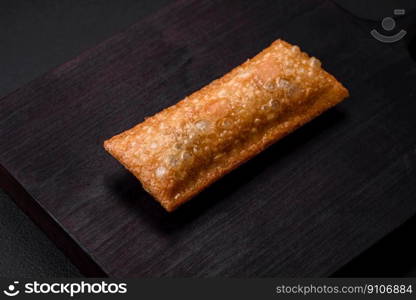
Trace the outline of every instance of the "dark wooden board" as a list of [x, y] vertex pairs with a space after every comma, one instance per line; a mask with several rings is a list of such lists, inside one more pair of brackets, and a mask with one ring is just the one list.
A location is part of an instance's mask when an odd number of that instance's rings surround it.
[[[415, 214], [416, 172], [415, 64], [405, 43], [383, 44], [370, 37], [369, 30], [374, 24], [357, 18], [328, 1], [197, 1], [183, 0], [175, 3], [0, 100], [0, 144], [1, 182], [18, 203], [74, 261], [86, 275], [133, 276], [327, 276]], [[350, 99], [313, 121], [224, 178], [170, 216], [142, 190], [138, 182], [102, 149], [102, 141], [130, 127], [203, 86], [255, 54], [280, 36], [324, 61], [324, 67], [342, 81], [351, 91]]]

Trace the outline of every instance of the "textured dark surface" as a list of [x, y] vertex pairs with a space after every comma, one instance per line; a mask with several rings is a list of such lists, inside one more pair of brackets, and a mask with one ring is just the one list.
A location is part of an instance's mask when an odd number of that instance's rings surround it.
[[[0, 79], [0, 98], [58, 65], [73, 58], [82, 52], [123, 29], [172, 1], [168, 0], [97, 0], [81, 1], [63, 0], [59, 1], [51, 0], [2, 0], [0, 4]], [[0, 191], [0, 276], [17, 277], [66, 277], [80, 276], [79, 272], [45, 235], [30, 220], [3, 191]]]
[[0, 189], [0, 210], [1, 214], [0, 223], [0, 232], [1, 240], [0, 247], [1, 251], [0, 260], [0, 277], [12, 277], [16, 278], [21, 277], [69, 277], [82, 276], [79, 272], [61, 252], [56, 250], [56, 248], [48, 238], [34, 226], [27, 216], [22, 213], [13, 201], [11, 201]]
[[369, 249], [352, 261], [333, 274], [336, 277], [416, 277], [416, 245], [413, 239], [416, 232], [416, 217], [414, 216], [408, 221], [401, 226], [401, 227], [385, 237]]
[[[411, 84], [416, 72], [404, 44], [384, 45], [369, 38], [367, 23], [359, 21], [325, 1], [305, 1], [293, 6], [280, 3], [259, 1], [253, 14], [248, 5], [230, 1], [214, 10], [215, 2], [196, 5], [184, 9], [178, 4], [62, 66], [1, 101], [1, 163], [86, 249], [110, 275], [236, 275], [243, 276], [328, 275], [411, 216], [416, 210], [412, 195], [415, 191], [415, 145], [413, 112], [415, 91]], [[175, 214], [168, 216], [142, 191], [136, 181], [103, 153], [100, 143], [103, 139], [130, 126], [205, 84], [258, 51], [280, 35], [324, 60], [326, 67], [346, 84], [353, 94], [350, 100], [306, 126], [218, 183]]]

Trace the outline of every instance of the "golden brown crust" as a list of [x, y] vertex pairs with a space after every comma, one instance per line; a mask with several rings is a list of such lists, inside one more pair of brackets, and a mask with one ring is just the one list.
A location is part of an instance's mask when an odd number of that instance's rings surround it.
[[104, 148], [118, 160], [140, 180], [144, 188], [158, 200], [167, 211], [172, 211], [218, 179], [234, 169], [286, 135], [344, 99], [349, 93], [336, 79], [321, 68], [319, 60], [304, 53], [296, 46], [291, 45], [281, 40], [276, 40], [272, 45], [219, 79], [213, 82], [174, 105], [149, 118], [132, 128], [104, 142]]

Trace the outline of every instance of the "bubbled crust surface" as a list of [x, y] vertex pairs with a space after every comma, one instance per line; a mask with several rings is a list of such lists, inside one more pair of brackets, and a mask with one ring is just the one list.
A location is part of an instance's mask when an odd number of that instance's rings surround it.
[[348, 96], [348, 92], [336, 79], [321, 68], [319, 60], [304, 53], [296, 46], [291, 45], [281, 40], [277, 40], [272, 45], [219, 79], [215, 80], [203, 88], [132, 128], [104, 142], [105, 149], [110, 153], [138, 178], [146, 191], [153, 195], [167, 211], [171, 211], [194, 196], [212, 183], [284, 136], [341, 101]]

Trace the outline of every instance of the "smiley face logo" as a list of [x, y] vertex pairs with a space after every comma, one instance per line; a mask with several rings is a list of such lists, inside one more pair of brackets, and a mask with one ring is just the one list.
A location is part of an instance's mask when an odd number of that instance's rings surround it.
[[[393, 35], [386, 35], [382, 34], [375, 29], [371, 30], [371, 35], [376, 39], [381, 42], [386, 43], [393, 43], [398, 41], [402, 39], [407, 33], [405, 30], [401, 30], [397, 33]], [[382, 21], [381, 25], [384, 30], [388, 32], [388, 31], [392, 31], [396, 26], [396, 22], [393, 18], [389, 17], [385, 17]], [[394, 15], [398, 16], [403, 15], [405, 15], [405, 10], [403, 9], [395, 9], [394, 11]]]
[[8, 296], [12, 297], [17, 295], [21, 292], [20, 291], [16, 289], [16, 287], [19, 283], [19, 281], [14, 281], [14, 283], [9, 285], [8, 288], [9, 289], [4, 290], [3, 293]]

